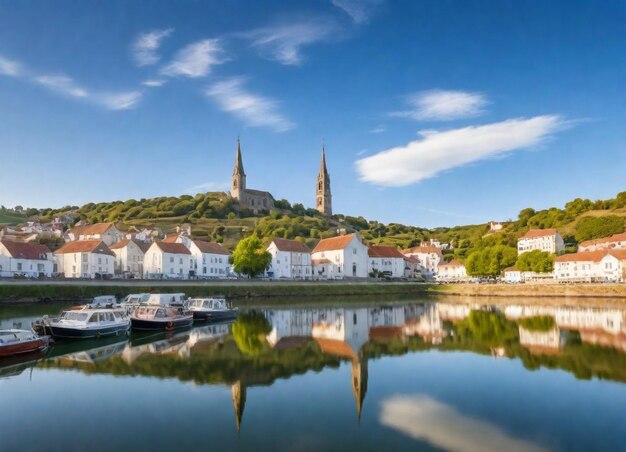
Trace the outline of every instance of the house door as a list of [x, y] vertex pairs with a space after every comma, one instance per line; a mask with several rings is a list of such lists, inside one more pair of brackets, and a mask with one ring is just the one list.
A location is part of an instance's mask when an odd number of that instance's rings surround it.
[[357, 267], [356, 263], [353, 263], [352, 269], [353, 277], [356, 277], [357, 275]]

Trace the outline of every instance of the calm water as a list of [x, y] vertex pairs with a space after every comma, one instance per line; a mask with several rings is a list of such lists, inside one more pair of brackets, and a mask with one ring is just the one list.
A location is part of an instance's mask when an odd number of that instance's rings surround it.
[[[466, 451], [626, 450], [626, 309], [586, 307], [578, 300], [568, 307], [538, 306], [471, 306], [442, 302], [381, 303], [360, 306], [338, 300], [320, 306], [247, 310], [235, 323], [206, 325], [174, 334], [134, 334], [129, 338], [55, 344], [45, 356], [24, 358], [20, 361], [0, 361], [0, 450], [313, 450], [462, 450]], [[0, 328], [27, 327], [33, 319], [62, 308], [57, 306], [0, 309]]]

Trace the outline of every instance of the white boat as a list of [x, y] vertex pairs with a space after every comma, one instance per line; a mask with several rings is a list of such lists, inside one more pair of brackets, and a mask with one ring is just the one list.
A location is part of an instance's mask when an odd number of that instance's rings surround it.
[[193, 324], [193, 315], [180, 306], [144, 305], [135, 308], [131, 316], [132, 328], [136, 330], [160, 330], [171, 331], [175, 329], [191, 327]]
[[154, 294], [150, 294], [145, 304], [150, 305], [159, 305], [163, 306], [170, 305], [177, 305], [182, 306], [187, 301], [185, 293], [156, 293]]
[[112, 295], [106, 295], [94, 297], [92, 301], [89, 306], [93, 308], [100, 308], [113, 307], [118, 304], [116, 297]]
[[44, 319], [45, 323], [54, 338], [95, 338], [123, 334], [128, 334], [130, 330], [130, 319], [123, 308], [109, 309], [103, 308], [81, 307], [81, 308], [64, 311], [59, 319]]
[[238, 308], [234, 308], [228, 305], [225, 298], [195, 298], [188, 300], [187, 309], [193, 313], [194, 319], [199, 320], [208, 320], [215, 321], [233, 319], [238, 315]]
[[49, 338], [46, 336], [40, 337], [35, 332], [27, 330], [11, 329], [7, 330], [0, 330], [0, 357], [4, 357], [44, 350], [48, 347], [48, 342]]

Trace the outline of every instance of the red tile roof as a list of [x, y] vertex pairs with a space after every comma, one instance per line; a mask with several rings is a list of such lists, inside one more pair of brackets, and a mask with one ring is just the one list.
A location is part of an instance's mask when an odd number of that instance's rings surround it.
[[131, 242], [135, 243], [144, 254], [152, 243], [145, 243], [136, 239], [124, 239], [108, 247], [112, 250], [119, 249], [121, 249], [125, 247]]
[[626, 232], [616, 234], [609, 237], [602, 238], [598, 239], [585, 241], [579, 245], [584, 247], [606, 243], [618, 242], [622, 241], [626, 241]]
[[351, 346], [347, 343], [343, 341], [330, 339], [319, 338], [315, 338], [323, 353], [348, 359], [353, 359], [357, 358], [357, 354], [352, 350]]
[[274, 238], [272, 241], [276, 247], [279, 251], [290, 252], [304, 253], [308, 254], [312, 252], [305, 244], [296, 240], [292, 240], [280, 238]]
[[341, 250], [345, 248], [351, 241], [356, 234], [350, 234], [346, 235], [340, 236], [320, 240], [312, 252], [313, 253], [328, 251]]
[[402, 251], [403, 254], [428, 254], [432, 253], [442, 255], [441, 250], [433, 245], [421, 245], [419, 246], [410, 248]]
[[458, 260], [454, 259], [449, 262], [443, 262], [438, 265], [440, 267], [460, 267], [464, 266], [464, 264]]
[[420, 264], [419, 259], [418, 259], [413, 256], [406, 256], [405, 254], [404, 259], [407, 263], [408, 262], [415, 264]]
[[115, 225], [112, 223], [98, 223], [96, 224], [80, 226], [76, 226], [69, 231], [75, 235], [75, 236], [86, 235], [102, 234], [108, 231], [108, 230]]
[[405, 257], [396, 247], [392, 246], [373, 245], [368, 248], [368, 257], [393, 258], [399, 258], [403, 259]]
[[179, 235], [175, 233], [171, 234], [168, 234], [162, 241], [162, 242], [169, 243], [176, 243], [177, 238], [178, 240]]
[[19, 242], [7, 240], [1, 240], [0, 243], [2, 243], [9, 253], [13, 258], [22, 259], [42, 260], [46, 260], [47, 255], [50, 251], [46, 246], [39, 244], [27, 242]]
[[181, 243], [170, 243], [161, 241], [157, 241], [153, 243], [155, 243], [163, 252], [171, 254], [187, 254], [187, 255], [191, 254], [189, 250], [186, 246]]
[[198, 240], [193, 240], [193, 243], [199, 248], [202, 253], [224, 255], [230, 255], [229, 250], [225, 248], [225, 247], [218, 243], [209, 242]]
[[68, 242], [59, 249], [54, 252], [54, 254], [86, 253], [91, 252], [91, 253], [108, 255], [115, 256], [115, 255], [103, 241], [99, 240], [80, 240], [76, 241]]
[[553, 228], [548, 228], [550, 229], [530, 229], [525, 235], [520, 238], [523, 239], [531, 239], [549, 236], [554, 236], [558, 232], [557, 229]]
[[563, 262], [598, 262], [602, 260], [609, 252], [608, 250], [599, 250], [597, 251], [589, 251], [576, 253], [566, 254], [559, 256], [554, 261], [560, 263]]

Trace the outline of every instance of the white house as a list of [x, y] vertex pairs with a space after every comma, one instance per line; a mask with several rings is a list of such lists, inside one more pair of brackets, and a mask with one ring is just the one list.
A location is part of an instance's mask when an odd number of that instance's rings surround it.
[[416, 257], [408, 256], [404, 255], [405, 267], [405, 271], [404, 276], [408, 278], [413, 278], [417, 277], [421, 275], [421, 267], [419, 261]]
[[492, 221], [491, 220], [489, 224], [490, 226], [490, 232], [498, 232], [502, 230], [503, 228], [503, 224], [500, 222]]
[[172, 243], [161, 241], [154, 241], [144, 255], [144, 275], [151, 277], [164, 277], [179, 278], [183, 279], [188, 278], [190, 271], [191, 252], [183, 243]]
[[518, 255], [534, 250], [538, 250], [555, 254], [564, 251], [564, 242], [561, 236], [557, 230], [552, 228], [553, 229], [531, 229], [523, 236], [518, 239]]
[[405, 257], [396, 247], [392, 246], [373, 245], [368, 247], [369, 266], [369, 270], [371, 273], [388, 276], [392, 278], [400, 278], [405, 276], [405, 269], [406, 265], [405, 261]]
[[626, 280], [626, 250], [600, 250], [596, 251], [589, 251], [563, 255], [556, 258], [554, 265], [554, 276], [557, 281], [566, 282], [590, 282], [595, 281], [604, 282], [608, 281], [615, 282], [620, 282]]
[[314, 249], [311, 256], [314, 269], [314, 277], [325, 279], [340, 279], [347, 277], [366, 278], [368, 275], [368, 248], [363, 243], [359, 235], [356, 233], [321, 240]]
[[438, 281], [451, 282], [461, 282], [467, 280], [467, 276], [466, 267], [458, 260], [454, 259], [449, 262], [442, 262], [438, 265], [436, 278]]
[[144, 275], [143, 267], [144, 255], [150, 244], [133, 239], [123, 239], [109, 247], [112, 252], [116, 255], [115, 270], [115, 274], [136, 277], [140, 277]]
[[98, 224], [74, 226], [66, 235], [66, 241], [89, 240], [101, 240], [108, 246], [109, 246], [121, 240], [122, 236], [121, 232], [117, 229], [113, 223], [96, 223]]
[[45, 276], [50, 277], [54, 270], [54, 260], [52, 252], [46, 246], [34, 243], [18, 242], [7, 240], [0, 240], [0, 277], [12, 277], [16, 274], [23, 274], [34, 277]]
[[508, 267], [510, 268], [506, 268], [503, 272], [504, 280], [506, 283], [513, 284], [521, 283], [523, 281], [522, 276], [522, 271], [521, 271], [514, 267]]
[[187, 245], [191, 253], [191, 262], [190, 267], [194, 275], [201, 277], [226, 278], [230, 271], [230, 265], [229, 260], [230, 254], [229, 250], [219, 243], [215, 243], [198, 240], [189, 240]]
[[102, 240], [80, 240], [67, 243], [53, 253], [57, 258], [58, 272], [63, 273], [68, 278], [93, 278], [97, 276], [96, 274], [105, 275], [114, 275], [115, 255]]
[[614, 249], [626, 249], [626, 232], [622, 233], [616, 234], [609, 237], [581, 242], [579, 245], [578, 250], [579, 252], [588, 251], [592, 251]]
[[426, 279], [433, 279], [436, 277], [438, 266], [443, 260], [443, 256], [440, 249], [432, 245], [423, 245], [411, 248], [401, 251], [405, 255], [414, 257], [418, 259], [420, 263], [422, 274]]
[[268, 273], [271, 272], [273, 277], [277, 279], [312, 279], [313, 273], [311, 251], [304, 243], [294, 240], [278, 238], [274, 238], [267, 248], [267, 251], [272, 255], [272, 259]]

